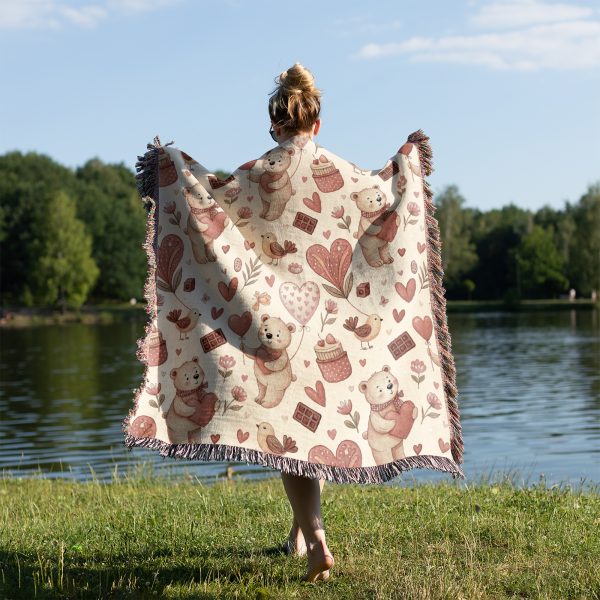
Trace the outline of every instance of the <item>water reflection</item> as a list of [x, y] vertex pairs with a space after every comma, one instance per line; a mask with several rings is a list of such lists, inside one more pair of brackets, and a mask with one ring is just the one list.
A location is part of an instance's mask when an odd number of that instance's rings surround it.
[[[468, 481], [500, 471], [516, 471], [521, 482], [536, 482], [542, 473], [548, 482], [578, 484], [583, 480], [600, 482], [600, 343], [598, 311], [590, 310], [516, 313], [449, 313], [449, 325], [457, 370], [458, 399], [465, 443], [465, 463], [463, 467]], [[94, 477], [105, 480], [149, 465], [153, 472], [178, 477], [183, 471], [207, 481], [223, 473], [227, 464], [165, 459], [156, 452], [139, 448], [130, 451], [124, 447], [121, 422], [132, 405], [133, 393], [142, 380], [143, 366], [135, 359], [136, 342], [143, 332], [143, 322], [104, 326], [71, 325], [34, 327], [3, 331], [0, 364], [0, 468], [12, 475], [29, 476], [37, 472], [49, 477], [69, 477], [84, 480]], [[451, 479], [449, 475], [419, 468], [393, 480], [390, 485], [412, 485], [420, 481]], [[278, 476], [279, 472], [260, 466], [234, 462], [235, 471], [252, 478]]]

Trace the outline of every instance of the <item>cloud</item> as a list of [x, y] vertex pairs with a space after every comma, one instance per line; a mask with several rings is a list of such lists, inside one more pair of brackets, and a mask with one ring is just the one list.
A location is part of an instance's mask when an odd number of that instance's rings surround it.
[[600, 19], [581, 19], [591, 13], [589, 9], [570, 5], [545, 3], [538, 0], [507, 0], [482, 6], [479, 13], [470, 18], [470, 22], [481, 27], [503, 28], [511, 26], [512, 30], [436, 37], [425, 37], [415, 36], [399, 42], [365, 44], [354, 57], [366, 59], [374, 59], [388, 56], [405, 55], [410, 62], [440, 62], [479, 65], [498, 70], [533, 71], [543, 69], [584, 69], [600, 66]]
[[88, 28], [94, 27], [115, 13], [128, 13], [152, 10], [173, 4], [180, 0], [107, 0], [82, 6], [75, 6], [63, 0], [0, 0], [0, 29], [61, 29], [66, 26], [72, 26]]

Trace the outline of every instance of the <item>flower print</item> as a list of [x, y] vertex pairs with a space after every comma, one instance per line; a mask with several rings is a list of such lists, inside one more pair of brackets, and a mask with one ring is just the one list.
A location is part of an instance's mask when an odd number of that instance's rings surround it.
[[245, 401], [247, 398], [247, 394], [244, 389], [240, 386], [234, 386], [231, 391], [233, 397], [236, 401], [241, 402]]
[[237, 363], [234, 357], [227, 355], [223, 355], [219, 357], [219, 366], [222, 367], [218, 369], [218, 371], [224, 379], [225, 379], [231, 375], [233, 371], [231, 368]]
[[233, 222], [231, 228], [239, 227], [243, 227], [248, 224], [248, 220], [252, 216], [253, 212], [251, 208], [247, 206], [242, 207], [238, 208], [237, 213], [238, 218]]
[[327, 312], [331, 314], [333, 313], [337, 313], [337, 304], [334, 300], [330, 299], [329, 298], [326, 302], [326, 308]]
[[429, 412], [431, 408], [438, 410], [442, 408], [441, 402], [436, 394], [432, 392], [429, 392], [426, 397], [429, 405], [426, 411], [423, 411], [423, 408], [421, 408], [421, 416], [422, 414], [421, 422], [422, 424], [426, 417], [434, 418], [438, 418], [441, 413]]
[[164, 206], [163, 211], [164, 212], [168, 214], [174, 214], [176, 209], [176, 205], [175, 201], [173, 201]]
[[419, 385], [425, 378], [423, 374], [426, 370], [426, 366], [424, 362], [420, 359], [416, 359], [410, 362], [411, 371], [417, 375], [411, 375], [411, 378]]
[[345, 400], [343, 400], [340, 404], [337, 409], [337, 412], [341, 414], [346, 415], [350, 414], [352, 410], [352, 401], [349, 399]]
[[339, 218], [343, 217], [344, 213], [344, 208], [343, 206], [339, 207], [336, 206], [332, 212], [331, 211], [331, 216], [335, 218]]
[[420, 214], [420, 209], [418, 204], [414, 201], [410, 201], [407, 205], [407, 210], [409, 214], [409, 217], [403, 217], [404, 225], [404, 231], [408, 224], [415, 224], [419, 221], [416, 217]]

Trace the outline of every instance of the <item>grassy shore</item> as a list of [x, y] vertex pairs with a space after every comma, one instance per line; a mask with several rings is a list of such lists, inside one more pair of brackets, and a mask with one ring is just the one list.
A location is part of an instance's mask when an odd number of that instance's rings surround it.
[[503, 598], [600, 599], [600, 486], [574, 490], [567, 486], [547, 487], [543, 481], [525, 488], [517, 488], [508, 480], [459, 485], [451, 480], [406, 487], [325, 484], [322, 501], [328, 542], [336, 561], [329, 581], [309, 584], [300, 581], [307, 559], [284, 556], [278, 549], [291, 525], [291, 510], [279, 478], [255, 481], [222, 481], [210, 486], [195, 478], [168, 479], [138, 474], [107, 483], [82, 483], [45, 479], [0, 479], [0, 598], [181, 598], [292, 599], [299, 598], [382, 599], [499, 599]]

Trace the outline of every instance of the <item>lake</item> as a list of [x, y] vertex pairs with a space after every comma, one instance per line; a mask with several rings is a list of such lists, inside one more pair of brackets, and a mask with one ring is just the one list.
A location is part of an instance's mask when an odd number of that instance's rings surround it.
[[[448, 313], [448, 322], [457, 371], [458, 398], [465, 447], [463, 467], [467, 480], [455, 480], [460, 485], [508, 475], [516, 485], [529, 485], [543, 479], [549, 484], [581, 486], [600, 482], [600, 319], [597, 309], [574, 309], [522, 312]], [[228, 463], [211, 463], [163, 458], [157, 452], [137, 447], [130, 451], [124, 445], [121, 423], [132, 405], [134, 391], [142, 382], [143, 366], [135, 357], [136, 340], [143, 335], [144, 321], [131, 321], [110, 325], [84, 325], [40, 326], [2, 330], [0, 362], [0, 468], [5, 475], [73, 478], [84, 481], [96, 478], [105, 481], [140, 470], [168, 476], [195, 477], [209, 483], [224, 473]], [[450, 474], [424, 469], [414, 469], [392, 480], [389, 485], [412, 485], [423, 481], [452, 480]], [[279, 477], [279, 472], [257, 465], [233, 463], [235, 472], [248, 478]]]

